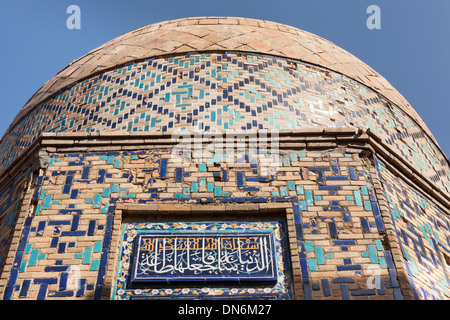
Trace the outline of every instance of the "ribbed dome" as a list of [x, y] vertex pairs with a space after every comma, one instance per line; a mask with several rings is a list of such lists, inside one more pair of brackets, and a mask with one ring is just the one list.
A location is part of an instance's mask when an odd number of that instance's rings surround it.
[[431, 138], [436, 143], [430, 131], [420, 117], [400, 93], [383, 77], [363, 62], [343, 49], [320, 37], [305, 31], [279, 23], [245, 18], [225, 17], [196, 17], [169, 21], [148, 25], [120, 36], [95, 49], [72, 63], [62, 70], [38, 90], [25, 105], [13, 121], [12, 126], [25, 114], [34, 107], [63, 88], [97, 73], [131, 62], [153, 57], [191, 52], [232, 51], [252, 52], [277, 56], [294, 59], [320, 66], [345, 75], [376, 91], [394, 103], [415, 120]]

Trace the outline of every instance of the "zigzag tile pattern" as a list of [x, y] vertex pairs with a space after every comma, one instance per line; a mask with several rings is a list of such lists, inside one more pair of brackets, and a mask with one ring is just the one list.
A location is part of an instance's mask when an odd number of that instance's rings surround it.
[[235, 52], [221, 53], [198, 53], [147, 60], [126, 65], [74, 84], [27, 113], [18, 123], [5, 134], [0, 143], [0, 166], [4, 170], [43, 132], [119, 132], [130, 133], [147, 132], [164, 133], [199, 130], [205, 132], [233, 130], [247, 131], [265, 129], [285, 130], [303, 128], [354, 127], [372, 130], [390, 147], [446, 193], [450, 191], [450, 172], [446, 158], [418, 123], [395, 104], [369, 88], [347, 77], [337, 73], [289, 59]]

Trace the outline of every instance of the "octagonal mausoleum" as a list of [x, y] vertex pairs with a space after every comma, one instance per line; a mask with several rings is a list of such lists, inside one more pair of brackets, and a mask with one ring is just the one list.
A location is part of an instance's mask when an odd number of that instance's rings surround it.
[[290, 26], [267, 21], [229, 17], [201, 17], [168, 21], [149, 25], [117, 37], [71, 63], [42, 86], [21, 109], [0, 141], [0, 298], [5, 300], [32, 299], [314, 299], [450, 299], [450, 164], [428, 127], [409, 103], [388, 81], [359, 59], [325, 39]]

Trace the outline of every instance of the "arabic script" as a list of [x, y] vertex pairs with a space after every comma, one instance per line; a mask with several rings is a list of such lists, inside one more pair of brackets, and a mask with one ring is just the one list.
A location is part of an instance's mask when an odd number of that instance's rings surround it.
[[238, 234], [234, 235], [222, 234], [193, 235], [189, 234], [169, 235], [138, 235], [136, 242], [137, 249], [135, 255], [133, 280], [142, 281], [156, 281], [162, 278], [166, 279], [171, 278], [190, 280], [202, 280], [213, 279], [217, 281], [233, 278], [253, 280], [273, 280], [275, 276], [274, 271], [273, 241], [270, 233], [262, 233], [258, 234]]

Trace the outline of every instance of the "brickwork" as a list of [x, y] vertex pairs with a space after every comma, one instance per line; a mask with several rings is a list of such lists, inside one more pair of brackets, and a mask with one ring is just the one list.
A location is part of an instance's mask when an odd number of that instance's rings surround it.
[[151, 58], [143, 62], [131, 63], [71, 85], [35, 108], [23, 117], [3, 138], [0, 144], [1, 168], [7, 168], [42, 132], [83, 132], [164, 133], [191, 131], [208, 132], [234, 130], [253, 131], [265, 129], [282, 130], [336, 128], [359, 128], [373, 131], [383, 142], [446, 192], [450, 191], [450, 173], [446, 159], [432, 139], [416, 121], [396, 105], [375, 91], [341, 74], [297, 61], [274, 57], [231, 52], [223, 54], [191, 54], [161, 58]]
[[[450, 299], [450, 281], [450, 176], [449, 163], [428, 129], [396, 90], [360, 61], [322, 39], [282, 25], [247, 19], [199, 19], [180, 20], [146, 27], [113, 40], [74, 63], [40, 89], [21, 111], [0, 142], [0, 299], [30, 299], [144, 299], [214, 298], [327, 300], [392, 299]], [[141, 237], [174, 241], [173, 251], [164, 241], [163, 250], [172, 251], [167, 259], [187, 258], [180, 263], [172, 262], [172, 274], [157, 269], [159, 249], [137, 256]], [[206, 253], [186, 240], [178, 253], [177, 236], [199, 240], [203, 236], [217, 240], [217, 246]], [[254, 246], [243, 259], [240, 235]], [[323, 47], [319, 60], [305, 53]], [[231, 247], [219, 246], [223, 235], [229, 235]], [[142, 263], [143, 276], [135, 278], [138, 263]], [[192, 41], [190, 47], [179, 42], [186, 36]], [[244, 33], [250, 33], [259, 40], [253, 41]], [[277, 42], [283, 32], [287, 39]], [[293, 50], [293, 41], [300, 45]]]
[[395, 229], [395, 234], [398, 238], [399, 246], [402, 252], [405, 267], [412, 286], [414, 298], [427, 300], [446, 299], [450, 297], [449, 285], [450, 267], [449, 251], [450, 239], [450, 220], [444, 208], [428, 198], [403, 177], [394, 175], [384, 164], [381, 160], [377, 160], [377, 167], [378, 173], [383, 187], [383, 191], [387, 200], [389, 213]]
[[[115, 299], [139, 295], [156, 296], [167, 293], [192, 295], [193, 291], [200, 292], [202, 288], [188, 290], [172, 285], [165, 288], [127, 291], [121, 287], [128, 276], [122, 262], [129, 266], [129, 261], [117, 262], [123, 237], [120, 230], [127, 230], [127, 220], [117, 213], [118, 207], [136, 206], [141, 211], [140, 220], [151, 222], [157, 212], [166, 212], [167, 219], [181, 211], [188, 222], [194, 210], [235, 212], [235, 219], [249, 225], [252, 219], [246, 218], [245, 211], [252, 211], [266, 221], [264, 210], [283, 209], [287, 228], [287, 241], [292, 249], [291, 260], [294, 277], [288, 286], [296, 285], [292, 293], [298, 299], [402, 299], [402, 293], [392, 253], [385, 244], [386, 230], [371, 180], [371, 165], [358, 149], [314, 150], [282, 150], [282, 164], [273, 175], [260, 175], [266, 163], [262, 157], [258, 162], [241, 161], [230, 164], [216, 157], [200, 163], [174, 163], [168, 149], [113, 151], [103, 146], [103, 152], [49, 153], [49, 165], [40, 175], [32, 192], [36, 205], [36, 212], [26, 218], [20, 240], [21, 249], [12, 259], [19, 276], [6, 278], [5, 299], [94, 298], [108, 297], [113, 291]], [[231, 288], [212, 289], [228, 294], [271, 293], [270, 288], [249, 288], [238, 290]], [[79, 289], [70, 285], [75, 274], [79, 279]], [[208, 220], [208, 214], [204, 214], [202, 218]]]

